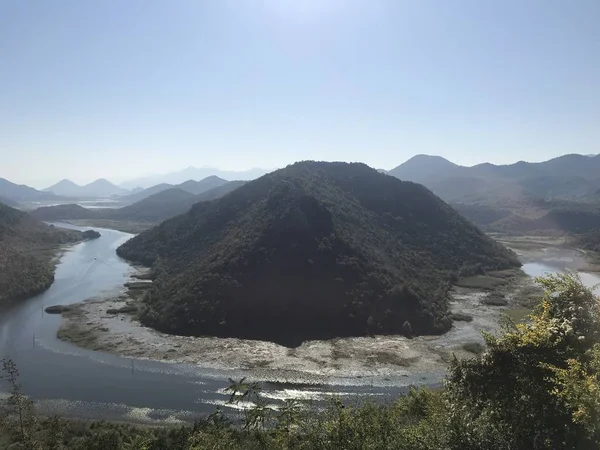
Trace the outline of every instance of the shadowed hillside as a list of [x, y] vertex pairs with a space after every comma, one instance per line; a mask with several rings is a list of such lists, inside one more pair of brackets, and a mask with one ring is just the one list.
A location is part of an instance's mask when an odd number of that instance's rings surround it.
[[459, 275], [518, 266], [515, 255], [490, 239], [423, 186], [384, 175], [362, 164], [302, 162], [264, 176], [215, 201], [198, 203], [187, 213], [139, 235], [117, 249], [121, 257], [155, 266], [157, 290], [146, 299], [141, 321], [163, 331], [185, 334], [248, 337], [296, 344], [306, 339], [375, 333], [438, 333], [448, 330], [451, 324], [447, 304], [448, 281]]
[[23, 298], [34, 295], [48, 288], [54, 280], [54, 267], [52, 260], [59, 245], [76, 241], [82, 238], [81, 234], [77, 232], [57, 229], [46, 225], [34, 219], [25, 213], [0, 203], [0, 303]]

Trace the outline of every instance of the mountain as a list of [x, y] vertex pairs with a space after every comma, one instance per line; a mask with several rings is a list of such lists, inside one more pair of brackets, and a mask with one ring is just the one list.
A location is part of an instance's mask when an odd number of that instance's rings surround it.
[[448, 307], [449, 279], [490, 269], [503, 269], [520, 265], [515, 255], [492, 240], [423, 186], [379, 173], [363, 164], [302, 162], [271, 173], [244, 185], [215, 201], [197, 203], [189, 211], [135, 237], [116, 250], [124, 258], [153, 266], [156, 290], [145, 299], [141, 319], [144, 324], [169, 333], [264, 339], [291, 345], [310, 339], [377, 334], [427, 334], [447, 331], [451, 325]]
[[199, 181], [189, 180], [178, 185], [174, 185], [166, 183], [159, 184], [133, 194], [120, 197], [119, 200], [124, 203], [133, 203], [141, 201], [160, 192], [176, 188], [183, 190], [192, 194], [197, 195], [219, 186], [226, 185], [228, 181], [215, 176], [210, 176]]
[[32, 296], [48, 288], [54, 280], [54, 267], [52, 260], [59, 245], [65, 243], [74, 242], [81, 238], [81, 234], [77, 232], [55, 229], [36, 220], [26, 213], [0, 203], [0, 304]]
[[178, 188], [172, 188], [157, 193], [131, 205], [105, 212], [109, 219], [126, 220], [131, 220], [147, 222], [157, 222], [183, 213], [189, 209], [194, 202], [194, 195], [188, 192]]
[[49, 188], [44, 189], [44, 191], [53, 193], [59, 195], [69, 197], [76, 197], [80, 195], [81, 188], [82, 187], [67, 179], [63, 179]]
[[136, 203], [119, 209], [108, 211], [105, 213], [110, 219], [119, 220], [125, 220], [157, 223], [184, 213], [188, 211], [195, 203], [217, 199], [246, 183], [241, 181], [232, 181], [208, 190], [198, 195], [194, 195], [177, 187], [162, 191]]
[[420, 155], [416, 155], [401, 165], [389, 171], [388, 174], [395, 176], [402, 179], [428, 180], [434, 177], [438, 177], [443, 174], [444, 177], [447, 177], [460, 175], [462, 168], [440, 156]]
[[195, 203], [206, 201], [214, 200], [220, 198], [225, 195], [248, 183], [247, 181], [231, 181], [220, 186], [213, 188], [195, 196]]
[[38, 208], [30, 212], [31, 216], [41, 221], [45, 221], [52, 222], [66, 220], [75, 220], [101, 218], [102, 210], [98, 209], [88, 209], [76, 204], [64, 204]]
[[600, 155], [593, 156], [570, 154], [539, 163], [530, 163], [522, 161], [509, 165], [495, 165], [486, 163], [470, 167], [460, 166], [438, 156], [418, 155], [390, 171], [389, 174], [401, 179], [421, 183], [428, 187], [435, 193], [448, 201], [477, 201], [491, 199], [509, 199], [518, 200], [529, 197], [575, 199], [595, 197], [600, 186]]
[[229, 182], [228, 181], [217, 176], [213, 175], [205, 178], [199, 181], [189, 180], [185, 182], [178, 185], [177, 187], [193, 194], [197, 195], [207, 191], [213, 188], [221, 186]]
[[109, 197], [117, 195], [122, 195], [128, 191], [117, 186], [109, 181], [105, 179], [99, 179], [82, 187], [83, 191], [83, 196], [90, 197]]
[[119, 197], [119, 201], [125, 203], [135, 203], [145, 199], [155, 194], [174, 188], [174, 186], [166, 183], [162, 183], [129, 195], [126, 195]]
[[67, 197], [83, 198], [88, 197], [105, 198], [126, 193], [127, 191], [113, 184], [105, 179], [99, 179], [82, 187], [69, 180], [64, 179], [44, 191]]
[[243, 171], [226, 171], [215, 168], [201, 168], [189, 167], [181, 171], [158, 175], [153, 175], [132, 180], [121, 184], [122, 188], [129, 189], [137, 187], [142, 187], [146, 188], [165, 183], [173, 185], [178, 185], [184, 183], [189, 180], [202, 180], [211, 176], [215, 176], [227, 180], [251, 180], [263, 175], [268, 171], [256, 168]]
[[55, 200], [59, 198], [54, 194], [40, 191], [25, 185], [18, 185], [0, 177], [0, 196], [13, 202]]

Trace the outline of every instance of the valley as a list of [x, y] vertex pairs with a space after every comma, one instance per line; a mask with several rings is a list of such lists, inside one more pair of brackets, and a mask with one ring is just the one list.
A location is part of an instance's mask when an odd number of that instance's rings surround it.
[[[291, 398], [325, 401], [334, 394], [384, 401], [406, 390], [409, 385], [438, 385], [445, 375], [448, 361], [453, 353], [465, 359], [474, 356], [481, 348], [481, 330], [494, 331], [502, 314], [523, 315], [523, 302], [540, 294], [529, 277], [496, 273], [489, 277], [497, 286], [492, 290], [482, 290], [481, 279], [478, 288], [452, 288], [450, 309], [458, 317], [471, 317], [471, 321], [455, 320], [451, 330], [443, 335], [408, 338], [397, 336], [373, 336], [306, 342], [294, 349], [263, 341], [226, 338], [201, 338], [169, 336], [140, 325], [131, 313], [108, 313], [108, 309], [119, 309], [133, 301], [125, 285], [145, 273], [145, 269], [130, 266], [115, 256], [114, 250], [132, 236], [100, 228], [101, 238], [77, 245], [65, 253], [58, 267], [55, 282], [50, 290], [33, 299], [2, 310], [0, 322], [0, 353], [15, 359], [21, 368], [26, 392], [37, 399], [40, 411], [69, 417], [108, 418], [149, 424], [190, 422], [220, 405], [228, 410], [224, 389], [230, 377], [263, 381], [266, 395], [281, 400]], [[526, 246], [519, 237], [504, 243], [512, 245], [524, 264], [523, 271], [532, 276], [586, 267], [580, 253], [544, 239], [528, 237]], [[58, 304], [73, 304], [73, 309], [62, 317], [43, 313], [43, 308]], [[500, 294], [508, 301], [504, 307], [486, 305], [482, 299]], [[600, 280], [597, 276], [581, 274], [590, 287]], [[168, 396], [156, 394], [158, 386], [169, 382]], [[34, 379], [41, 369], [48, 378]]]
[[[76, 205], [57, 205], [28, 214], [15, 210], [19, 219], [60, 234], [63, 227], [95, 238], [63, 249], [51, 288], [32, 298], [0, 307], [0, 358], [7, 357], [19, 365], [25, 394], [34, 400], [39, 414], [79, 419], [105, 420], [155, 426], [190, 424], [221, 408], [226, 416], [238, 421], [242, 411], [259, 403], [232, 404], [228, 401], [231, 379], [257, 382], [274, 411], [295, 400], [304, 411], [326, 408], [333, 396], [354, 403], [369, 401], [381, 406], [410, 391], [411, 386], [441, 388], [455, 364], [474, 364], [487, 347], [481, 331], [498, 335], [506, 318], [524, 324], [543, 292], [532, 277], [579, 270], [582, 283], [591, 288], [600, 282], [597, 253], [582, 248], [575, 235], [562, 232], [483, 232], [422, 186], [384, 175], [361, 164], [303, 162], [251, 182], [227, 183], [197, 195], [169, 188], [122, 208], [86, 208]], [[39, 219], [58, 220], [65, 214], [79, 215], [69, 223], [40, 224]], [[279, 321], [296, 339], [282, 339]], [[310, 307], [311, 316], [302, 314], [293, 302]], [[93, 225], [98, 234], [72, 223]], [[236, 314], [253, 325], [244, 329]], [[164, 214], [179, 214], [162, 222]], [[282, 313], [294, 311], [289, 321]], [[136, 236], [115, 229], [130, 229]], [[327, 322], [327, 333], [318, 326]]]

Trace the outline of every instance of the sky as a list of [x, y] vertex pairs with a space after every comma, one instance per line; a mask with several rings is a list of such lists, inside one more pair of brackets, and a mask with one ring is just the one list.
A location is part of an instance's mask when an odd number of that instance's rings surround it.
[[281, 167], [302, 159], [362, 161], [376, 168], [391, 169], [416, 154], [437, 154], [463, 165], [545, 160], [565, 153], [600, 153], [600, 1], [596, 0], [266, 0], [102, 0], [0, 0], [0, 177], [42, 188], [65, 177], [82, 184], [103, 177], [118, 182], [144, 175], [204, 166], [233, 170]]

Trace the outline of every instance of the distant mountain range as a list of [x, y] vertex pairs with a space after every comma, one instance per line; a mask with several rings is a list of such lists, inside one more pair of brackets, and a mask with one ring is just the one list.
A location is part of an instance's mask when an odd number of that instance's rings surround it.
[[388, 172], [388, 174], [404, 180], [416, 182], [423, 184], [446, 201], [478, 201], [484, 199], [514, 199], [531, 197], [573, 199], [600, 197], [600, 155], [586, 155], [570, 154], [539, 163], [518, 162], [510, 165], [496, 165], [485, 163], [471, 167], [461, 166], [438, 156], [418, 155]]
[[39, 220], [47, 221], [70, 220], [87, 220], [102, 219], [126, 221], [143, 222], [150, 224], [154, 224], [186, 212], [196, 203], [219, 198], [245, 184], [245, 181], [231, 181], [196, 195], [182, 189], [174, 187], [157, 192], [132, 204], [120, 208], [110, 209], [88, 209], [76, 204], [67, 204], [38, 208], [30, 214]]
[[206, 167], [202, 168], [189, 167], [183, 170], [166, 174], [154, 175], [139, 178], [122, 183], [120, 186], [126, 189], [133, 189], [138, 187], [147, 188], [161, 184], [179, 185], [189, 180], [202, 180], [208, 177], [213, 176], [228, 180], [251, 180], [260, 177], [269, 171], [257, 168], [241, 171], [229, 171]]
[[211, 189], [217, 187], [227, 184], [228, 181], [216, 176], [209, 176], [199, 181], [189, 180], [178, 185], [174, 185], [166, 183], [162, 183], [129, 195], [123, 196], [119, 200], [124, 203], [135, 203], [145, 199], [161, 192], [176, 188], [191, 194], [194, 195], [198, 195]]
[[129, 191], [117, 186], [105, 179], [99, 179], [91, 183], [81, 186], [67, 179], [62, 180], [49, 188], [43, 190], [54, 194], [67, 197], [84, 198], [88, 197], [93, 198], [105, 198], [117, 195], [122, 195], [128, 193]]

